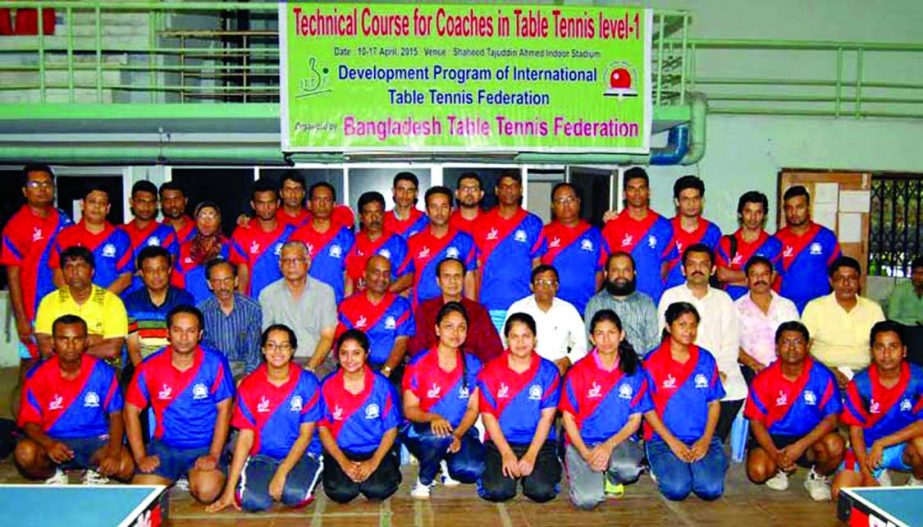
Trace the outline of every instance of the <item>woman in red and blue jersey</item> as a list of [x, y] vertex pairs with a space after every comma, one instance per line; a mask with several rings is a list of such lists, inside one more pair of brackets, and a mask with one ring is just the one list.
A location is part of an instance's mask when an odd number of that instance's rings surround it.
[[542, 358], [535, 352], [536, 338], [536, 323], [533, 317], [524, 313], [514, 313], [507, 319], [504, 330], [509, 346], [507, 351], [487, 364], [478, 379], [481, 415], [487, 434], [485, 442], [485, 469], [478, 486], [478, 495], [484, 499], [497, 502], [507, 501], [516, 495], [517, 480], [521, 480], [524, 496], [539, 503], [552, 500], [558, 494], [561, 471], [553, 425], [560, 393], [560, 375], [554, 363]]
[[407, 366], [403, 380], [403, 409], [408, 422], [402, 432], [404, 444], [419, 461], [419, 476], [411, 494], [414, 499], [429, 499], [430, 488], [441, 466], [449, 477], [444, 482], [475, 483], [484, 471], [484, 448], [473, 425], [478, 417], [478, 390], [476, 379], [481, 369], [481, 361], [461, 349], [467, 335], [468, 318], [465, 308], [458, 302], [452, 301], [442, 306], [436, 318], [437, 345], [429, 350], [417, 354]]
[[613, 310], [606, 309], [596, 312], [590, 322], [590, 339], [595, 348], [571, 368], [566, 377], [559, 407], [563, 415], [562, 422], [566, 433], [565, 468], [570, 488], [570, 500], [580, 509], [593, 509], [604, 501], [607, 493], [618, 494], [624, 492], [623, 485], [635, 483], [640, 476], [644, 455], [642, 448], [632, 438], [640, 427], [642, 415], [653, 407], [649, 394], [648, 381], [640, 365], [640, 360], [631, 345], [626, 339], [621, 320]]
[[714, 435], [720, 411], [720, 402], [725, 393], [714, 357], [706, 350], [695, 345], [700, 316], [695, 307], [687, 302], [675, 302], [667, 308], [665, 316], [668, 336], [661, 345], [649, 354], [644, 363], [655, 408], [645, 413], [645, 435], [648, 460], [661, 492], [668, 500], [681, 501], [692, 492], [704, 500], [715, 500], [724, 493], [724, 479], [728, 464], [720, 439]]
[[314, 500], [313, 490], [322, 472], [321, 448], [314, 431], [316, 422], [320, 419], [320, 386], [314, 375], [291, 362], [298, 342], [294, 331], [286, 325], [276, 324], [270, 326], [262, 333], [261, 347], [265, 362], [240, 382], [231, 424], [240, 431], [238, 437], [224, 492], [217, 502], [206, 508], [210, 512], [217, 512], [231, 505], [251, 512], [267, 510], [277, 500], [290, 507], [301, 507]]
[[328, 498], [339, 503], [349, 502], [361, 493], [369, 500], [384, 500], [396, 492], [401, 481], [400, 465], [397, 449], [393, 448], [398, 434], [397, 428], [401, 418], [397, 395], [386, 377], [372, 370], [368, 364], [370, 345], [368, 337], [361, 330], [351, 329], [341, 334], [336, 347], [340, 368], [324, 380], [322, 387], [322, 417], [318, 424], [326, 462], [323, 472], [324, 491]]

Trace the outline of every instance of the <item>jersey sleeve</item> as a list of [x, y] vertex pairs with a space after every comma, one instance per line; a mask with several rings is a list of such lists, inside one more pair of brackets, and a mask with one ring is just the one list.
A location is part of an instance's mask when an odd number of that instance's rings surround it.
[[479, 409], [481, 413], [488, 414], [497, 417], [497, 402], [493, 394], [489, 389], [487, 381], [485, 377], [486, 372], [482, 372], [482, 374], [478, 377]]
[[330, 406], [321, 389], [318, 403], [320, 416], [317, 422], [317, 426], [320, 427], [331, 428], [333, 423], [332, 413], [330, 411]]
[[403, 336], [408, 337], [414, 336], [416, 331], [416, 324], [412, 309], [408, 307], [400, 317], [397, 322], [396, 335], [399, 337]]
[[106, 412], [110, 414], [112, 413], [121, 412], [124, 406], [124, 399], [114, 370], [109, 369], [109, 387], [105, 398], [103, 407]]
[[560, 375], [556, 370], [549, 376], [550, 378], [545, 387], [541, 402], [541, 409], [556, 408], [559, 404], [561, 393], [561, 379]]
[[744, 408], [744, 416], [751, 420], [764, 423], [768, 414], [768, 410], [764, 401], [765, 396], [763, 388], [764, 383], [760, 382], [760, 378], [758, 377], [752, 382]]
[[3, 230], [2, 237], [2, 247], [0, 247], [0, 265], [9, 266], [16, 266], [21, 265], [26, 246], [22, 239], [22, 234], [25, 229], [16, 229], [15, 226], [8, 223]]
[[239, 393], [236, 399], [232, 415], [231, 424], [234, 427], [241, 430], [247, 429], [252, 430], [256, 430], [256, 421], [251, 409], [249, 407], [243, 394]]
[[216, 377], [211, 388], [211, 392], [214, 396], [216, 402], [221, 402], [234, 396], [233, 378], [230, 372], [230, 368], [226, 359], [222, 357], [217, 368]]
[[116, 246], [117, 252], [120, 256], [116, 265], [116, 271], [118, 274], [133, 273], [135, 270], [131, 240], [128, 234], [121, 229], [117, 229], [114, 235], [114, 241]]
[[728, 237], [734, 235], [727, 235], [720, 238], [715, 251], [716, 263], [717, 266], [728, 267], [731, 259], [730, 252], [730, 238]]
[[35, 385], [34, 377], [30, 377], [26, 381], [22, 389], [21, 406], [17, 422], [17, 425], [21, 428], [30, 423], [42, 425], [41, 405], [35, 395], [36, 386]]
[[235, 265], [247, 264], [247, 254], [244, 247], [245, 242], [242, 240], [243, 236], [243, 227], [238, 226], [233, 232], [230, 240], [229, 261]]
[[396, 236], [395, 250], [392, 256], [393, 260], [392, 275], [394, 279], [400, 278], [413, 271], [412, 261], [407, 243], [404, 239], [399, 236]]
[[387, 431], [398, 426], [401, 421], [401, 415], [399, 405], [400, 398], [398, 398], [392, 385], [386, 381], [381, 381], [386, 391], [385, 395], [386, 399], [383, 412], [381, 417], [383, 430]]
[[831, 415], [837, 415], [841, 413], [843, 408], [841, 393], [833, 375], [831, 374], [827, 381], [827, 385], [821, 398], [821, 410], [824, 417]]
[[142, 363], [131, 380], [126, 395], [126, 402], [140, 409], [148, 407], [150, 397], [147, 389], [144, 364]]
[[869, 417], [862, 398], [854, 379], [847, 386], [843, 409], [841, 413], [841, 421], [845, 424], [864, 428], [867, 424]]
[[[570, 373], [565, 378], [563, 384], [563, 392], [559, 398], [558, 407], [560, 411], [569, 413], [575, 416], [579, 414], [579, 400], [577, 396], [576, 379], [574, 374]], [[573, 368], [570, 372], [574, 372]]]
[[707, 399], [708, 402], [719, 401], [725, 397], [726, 393], [721, 380], [718, 368], [716, 362], [711, 365], [712, 371], [708, 392]]
[[641, 376], [640, 388], [630, 404], [631, 414], [643, 414], [654, 409], [654, 403], [649, 389], [650, 383], [646, 375]]
[[318, 382], [310, 372], [304, 372], [303, 375], [308, 375], [312, 378], [308, 382], [308, 389], [311, 393], [310, 398], [303, 404], [300, 419], [300, 423], [316, 423], [322, 418], [321, 397], [320, 387]]

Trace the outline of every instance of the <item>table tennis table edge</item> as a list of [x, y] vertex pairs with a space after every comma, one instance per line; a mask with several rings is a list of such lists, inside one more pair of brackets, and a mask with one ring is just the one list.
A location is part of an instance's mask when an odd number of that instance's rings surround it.
[[884, 510], [856, 493], [860, 491], [868, 491], [879, 492], [892, 490], [896, 487], [851, 487], [842, 489], [840, 493], [844, 493], [852, 499], [860, 502], [865, 506], [891, 521], [898, 527], [910, 527], [908, 524], [896, 518], [890, 513]]

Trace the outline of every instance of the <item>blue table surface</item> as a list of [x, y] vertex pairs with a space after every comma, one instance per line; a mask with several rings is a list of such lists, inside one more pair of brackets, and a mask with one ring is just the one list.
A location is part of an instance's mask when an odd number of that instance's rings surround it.
[[29, 485], [27, 486], [0, 486], [0, 517], [14, 520], [15, 525], [26, 525], [33, 527], [56, 525], [64, 525], [68, 527], [94, 527], [110, 525], [116, 526], [143, 501], [154, 489], [150, 487], [86, 487], [78, 485], [55, 486]]
[[912, 527], [923, 527], [923, 487], [911, 487], [907, 488], [894, 487], [883, 489], [851, 489], [854, 493], [893, 516], [900, 521]]

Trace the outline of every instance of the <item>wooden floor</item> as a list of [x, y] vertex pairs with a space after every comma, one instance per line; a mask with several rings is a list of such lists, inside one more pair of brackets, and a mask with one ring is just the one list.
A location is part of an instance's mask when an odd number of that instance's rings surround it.
[[[263, 514], [248, 514], [232, 511], [209, 515], [184, 492], [170, 491], [169, 524], [175, 526], [265, 526], [364, 527], [368, 526], [485, 527], [557, 527], [572, 526], [601, 527], [613, 525], [682, 527], [703, 525], [756, 527], [761, 526], [841, 526], [836, 517], [833, 503], [813, 503], [802, 486], [804, 470], [790, 479], [790, 488], [782, 493], [751, 484], [746, 478], [741, 464], [732, 464], [728, 477], [725, 497], [713, 502], [704, 502], [692, 496], [683, 503], [670, 502], [662, 498], [648, 475], [644, 475], [637, 485], [629, 487], [624, 498], [609, 501], [593, 512], [578, 511], [569, 504], [565, 483], [558, 498], [549, 503], [538, 505], [520, 497], [505, 504], [492, 504], [479, 499], [472, 485], [450, 489], [436, 486], [430, 501], [422, 502], [409, 498], [409, 489], [416, 476], [416, 466], [404, 466], [404, 481], [398, 493], [383, 503], [370, 503], [361, 498], [348, 505], [338, 505], [327, 500], [319, 486], [315, 503], [303, 509], [294, 511], [277, 508]], [[13, 369], [0, 371], [0, 415], [8, 415], [7, 395], [13, 380]], [[0, 483], [20, 483], [24, 481], [8, 458], [0, 464]], [[71, 480], [79, 483], [79, 474], [73, 474]]]

